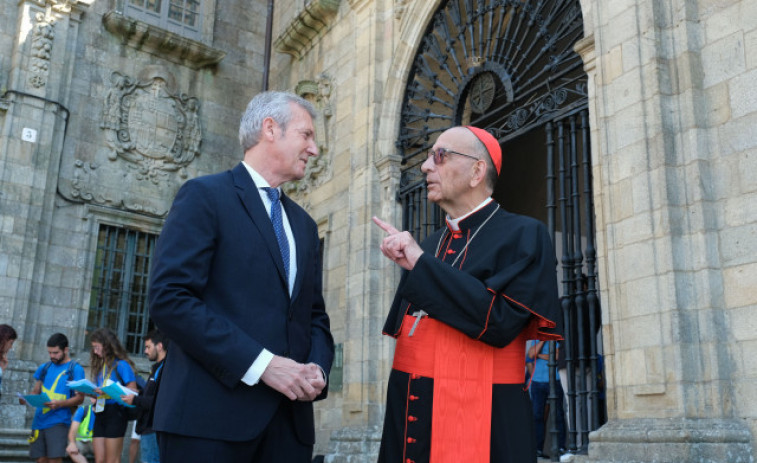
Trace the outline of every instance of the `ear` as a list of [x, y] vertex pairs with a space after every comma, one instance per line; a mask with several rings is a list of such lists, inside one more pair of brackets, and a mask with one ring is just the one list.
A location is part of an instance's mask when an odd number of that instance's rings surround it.
[[264, 138], [269, 141], [273, 141], [275, 138], [275, 133], [278, 127], [278, 125], [274, 119], [270, 117], [267, 117], [263, 120], [261, 134], [261, 138]]
[[473, 164], [472, 169], [472, 176], [470, 180], [470, 185], [473, 189], [483, 182], [484, 182], [486, 175], [487, 163], [483, 160], [478, 160]]

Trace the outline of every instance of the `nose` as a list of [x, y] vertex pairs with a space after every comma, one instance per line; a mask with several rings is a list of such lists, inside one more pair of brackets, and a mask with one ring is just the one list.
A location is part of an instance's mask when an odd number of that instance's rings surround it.
[[319, 152], [316, 141], [312, 139], [308, 147], [307, 152], [310, 156], [319, 156]]
[[433, 156], [428, 156], [426, 160], [422, 163], [421, 168], [421, 170], [425, 175], [433, 169], [435, 165], [433, 160]]

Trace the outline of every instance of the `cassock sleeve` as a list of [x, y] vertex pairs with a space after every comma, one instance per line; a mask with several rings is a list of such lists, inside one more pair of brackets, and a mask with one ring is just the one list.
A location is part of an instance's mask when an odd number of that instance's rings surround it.
[[557, 293], [554, 252], [545, 227], [541, 223], [533, 222], [534, 226], [516, 236], [496, 242], [479, 238], [476, 254], [467, 255], [469, 264], [464, 263], [461, 269], [455, 268], [433, 256], [433, 251], [424, 246], [424, 252], [399, 288], [402, 297], [413, 305], [413, 309], [423, 309], [432, 317], [459, 330], [469, 336], [496, 347], [505, 347], [524, 329], [531, 329], [533, 338], [552, 339], [558, 331], [559, 303]]

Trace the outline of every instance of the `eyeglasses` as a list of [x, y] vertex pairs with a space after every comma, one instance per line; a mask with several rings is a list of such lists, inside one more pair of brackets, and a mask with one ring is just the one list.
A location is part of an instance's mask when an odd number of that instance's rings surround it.
[[428, 150], [428, 158], [433, 157], [434, 165], [441, 165], [444, 161], [444, 157], [448, 154], [454, 154], [466, 157], [477, 160], [481, 160], [479, 158], [474, 156], [458, 152], [448, 149], [439, 147], [441, 148], [434, 149]]

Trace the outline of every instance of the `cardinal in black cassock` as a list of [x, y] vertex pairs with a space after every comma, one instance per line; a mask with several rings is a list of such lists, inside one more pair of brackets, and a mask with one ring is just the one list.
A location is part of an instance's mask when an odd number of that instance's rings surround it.
[[377, 218], [373, 220], [388, 234], [381, 244], [383, 254], [405, 269], [383, 330], [397, 339], [393, 366], [388, 385], [386, 413], [379, 458], [379, 463], [525, 463], [537, 461], [531, 405], [525, 383], [525, 349], [527, 339], [560, 340], [559, 311], [554, 250], [545, 226], [537, 220], [505, 211], [491, 196], [502, 164], [501, 149], [497, 140], [483, 129], [468, 127], [454, 127], [440, 134], [422, 167], [428, 185], [428, 198], [447, 212], [446, 225], [418, 245], [408, 232], [401, 232]]

